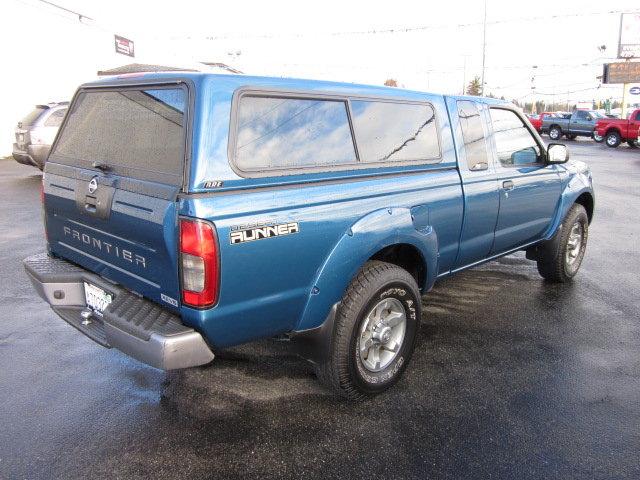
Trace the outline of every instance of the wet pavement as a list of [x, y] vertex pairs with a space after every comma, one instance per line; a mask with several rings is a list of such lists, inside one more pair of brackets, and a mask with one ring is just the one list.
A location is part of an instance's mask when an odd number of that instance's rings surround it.
[[592, 165], [597, 189], [596, 211], [583, 268], [575, 282], [561, 286], [544, 283], [533, 265], [520, 253], [444, 280], [423, 298], [425, 310], [413, 360], [401, 382], [387, 394], [356, 405], [334, 398], [317, 383], [308, 365], [289, 353], [287, 343], [269, 340], [245, 346], [220, 355], [211, 366], [167, 374], [96, 345], [56, 317], [35, 294], [22, 271], [20, 259], [43, 249], [38, 171], [7, 160], [0, 163], [0, 478], [485, 478], [640, 479], [640, 151], [622, 147], [614, 150], [588, 141], [568, 142], [573, 156]]

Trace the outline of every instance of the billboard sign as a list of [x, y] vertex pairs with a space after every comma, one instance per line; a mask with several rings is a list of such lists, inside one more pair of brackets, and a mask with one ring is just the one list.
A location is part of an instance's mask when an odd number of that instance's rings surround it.
[[131, 40], [114, 34], [115, 45], [115, 49], [116, 53], [118, 53], [132, 57], [134, 57], [134, 42]]
[[606, 84], [613, 84], [636, 83], [640, 82], [640, 62], [615, 62], [617, 63], [604, 64], [603, 77], [602, 82]]
[[618, 52], [618, 58], [640, 58], [640, 13], [623, 13], [621, 16], [619, 41]]

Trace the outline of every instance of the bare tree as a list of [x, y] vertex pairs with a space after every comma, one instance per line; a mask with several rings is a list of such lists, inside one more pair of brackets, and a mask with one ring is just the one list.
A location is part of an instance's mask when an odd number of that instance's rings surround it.
[[398, 87], [398, 81], [392, 78], [388, 78], [390, 79], [385, 80], [384, 84], [385, 86], [394, 87]]

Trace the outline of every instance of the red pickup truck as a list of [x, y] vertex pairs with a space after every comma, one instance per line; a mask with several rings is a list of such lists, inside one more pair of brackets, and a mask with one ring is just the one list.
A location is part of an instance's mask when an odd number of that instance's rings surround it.
[[543, 119], [548, 116], [551, 117], [555, 116], [555, 113], [551, 112], [543, 112], [535, 116], [534, 114], [528, 115], [529, 120], [532, 125], [538, 133], [541, 133], [541, 128]]
[[627, 119], [613, 119], [609, 118], [598, 120], [596, 124], [595, 131], [599, 136], [604, 137], [606, 145], [613, 148], [619, 146], [622, 141], [626, 141], [629, 146], [633, 148], [637, 147], [638, 143], [640, 124], [640, 109], [636, 109]]

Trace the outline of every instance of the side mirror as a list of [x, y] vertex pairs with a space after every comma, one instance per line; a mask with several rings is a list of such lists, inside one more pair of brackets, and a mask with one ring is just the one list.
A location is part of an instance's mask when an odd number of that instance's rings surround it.
[[593, 119], [594, 118], [590, 115], [587, 115], [586, 119], [589, 121], [592, 121]]
[[550, 143], [547, 148], [547, 164], [559, 164], [566, 163], [569, 159], [569, 153], [567, 148], [564, 144], [554, 143]]

